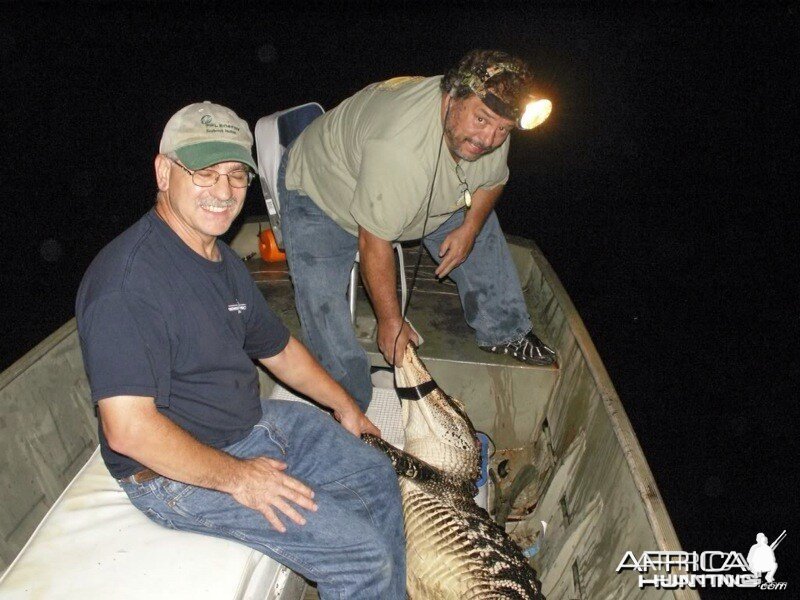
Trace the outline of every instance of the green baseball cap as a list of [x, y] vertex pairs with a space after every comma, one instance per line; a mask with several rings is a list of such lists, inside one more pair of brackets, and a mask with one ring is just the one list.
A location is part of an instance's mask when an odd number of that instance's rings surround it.
[[194, 170], [201, 169], [222, 162], [241, 162], [257, 172], [256, 165], [251, 153], [253, 140], [248, 124], [229, 108], [207, 101], [186, 106], [172, 116], [165, 127], [161, 140], [159, 150], [160, 154], [174, 154], [188, 168]]

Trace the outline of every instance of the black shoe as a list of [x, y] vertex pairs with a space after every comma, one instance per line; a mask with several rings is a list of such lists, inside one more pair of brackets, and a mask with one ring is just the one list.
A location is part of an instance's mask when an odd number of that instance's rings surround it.
[[484, 351], [500, 354], [507, 354], [524, 363], [540, 366], [549, 366], [555, 364], [556, 360], [556, 352], [542, 342], [532, 331], [531, 331], [519, 338], [506, 343], [493, 346], [478, 346]]

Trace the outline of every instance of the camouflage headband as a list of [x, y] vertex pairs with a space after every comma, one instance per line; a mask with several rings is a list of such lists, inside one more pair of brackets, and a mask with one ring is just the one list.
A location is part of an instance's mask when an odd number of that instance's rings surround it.
[[496, 61], [491, 62], [479, 62], [468, 67], [463, 67], [458, 72], [461, 85], [465, 85], [480, 98], [487, 107], [502, 117], [515, 121], [519, 119], [524, 108], [524, 101], [529, 96], [530, 82], [530, 75], [515, 61]]

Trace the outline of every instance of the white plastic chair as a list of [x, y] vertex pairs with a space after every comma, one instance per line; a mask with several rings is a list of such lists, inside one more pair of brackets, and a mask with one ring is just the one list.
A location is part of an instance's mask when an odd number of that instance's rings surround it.
[[[259, 175], [271, 226], [277, 244], [280, 249], [284, 248], [280, 217], [280, 199], [277, 187], [278, 172], [283, 154], [288, 147], [312, 121], [324, 113], [323, 108], [317, 103], [312, 102], [273, 113], [258, 120], [255, 129], [255, 140]], [[351, 270], [348, 297], [352, 321], [355, 321], [356, 294], [358, 279], [359, 254], [357, 253]], [[393, 248], [398, 257], [401, 289], [401, 306], [405, 306], [407, 295], [407, 289], [402, 248], [399, 243], [394, 243]]]
[[287, 148], [312, 121], [324, 113], [323, 108], [317, 103], [312, 102], [277, 112], [259, 119], [255, 128], [255, 140], [257, 153], [258, 169], [271, 227], [278, 247], [284, 250], [280, 219], [280, 201], [277, 185], [278, 172], [283, 154]]

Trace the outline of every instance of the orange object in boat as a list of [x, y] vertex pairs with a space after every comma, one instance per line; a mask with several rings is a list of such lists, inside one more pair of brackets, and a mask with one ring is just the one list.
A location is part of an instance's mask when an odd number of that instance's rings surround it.
[[265, 262], [277, 262], [286, 260], [286, 255], [278, 248], [272, 229], [268, 228], [259, 232], [259, 249], [261, 257]]

